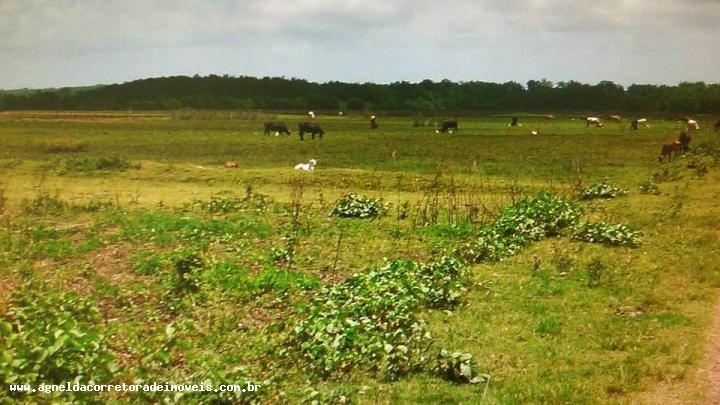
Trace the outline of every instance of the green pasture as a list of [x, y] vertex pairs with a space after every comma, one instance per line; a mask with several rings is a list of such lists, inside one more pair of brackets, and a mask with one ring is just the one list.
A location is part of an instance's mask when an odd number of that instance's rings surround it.
[[[701, 402], [707, 390], [707, 337], [720, 285], [720, 145], [712, 127], [719, 117], [701, 116], [688, 153], [668, 163], [657, 163], [661, 143], [676, 138], [685, 124], [650, 116], [650, 127], [631, 132], [628, 118], [596, 128], [569, 114], [548, 122], [539, 116], [519, 114], [521, 127], [509, 127], [510, 116], [457, 117], [459, 134], [436, 134], [434, 125], [413, 127], [414, 117], [378, 116], [379, 129], [371, 130], [365, 115], [316, 117], [327, 134], [321, 139], [299, 141], [296, 125], [308, 117], [254, 112], [185, 112], [149, 114], [89, 114], [3, 113], [0, 117], [0, 392], [0, 402], [77, 401], [207, 403], [658, 403], [669, 396], [681, 402]], [[298, 323], [322, 312], [322, 295], [394, 260], [435, 263], [444, 256], [466, 260], [458, 301], [444, 307], [420, 303], [411, 315], [427, 325], [429, 346], [419, 363], [392, 375], [357, 360], [322, 373], [306, 360], [313, 346], [294, 347]], [[575, 235], [573, 226], [523, 243], [519, 251], [496, 260], [468, 260], [467, 250], [515, 204], [544, 190], [573, 205], [583, 221], [628, 227], [641, 235], [637, 246], [619, 242], [592, 243]], [[4, 389], [9, 384], [74, 381], [83, 382], [261, 384], [261, 391], [252, 394], [16, 394]], [[382, 216], [365, 219], [330, 216], [340, 197], [351, 192], [366, 197], [385, 208]], [[482, 377], [473, 383], [438, 372], [435, 356], [442, 349], [472, 355], [473, 372]], [[580, 190], [604, 181], [628, 192], [615, 198], [580, 200]], [[263, 135], [263, 121], [282, 120], [294, 131], [290, 136]], [[302, 173], [292, 167], [313, 157], [319, 162], [314, 172]], [[369, 287], [357, 296], [396, 299]], [[411, 299], [430, 284], [404, 290]], [[226, 161], [238, 162], [238, 169], [224, 168]], [[411, 286], [412, 278], [390, 281]], [[384, 355], [398, 351], [395, 343]]]

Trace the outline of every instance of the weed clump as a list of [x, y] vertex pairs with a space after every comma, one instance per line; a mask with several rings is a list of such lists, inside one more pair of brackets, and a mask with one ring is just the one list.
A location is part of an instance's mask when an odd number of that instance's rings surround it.
[[477, 239], [465, 245], [464, 256], [470, 261], [476, 262], [489, 261], [497, 261], [516, 254], [531, 241], [537, 241], [549, 236], [555, 236], [561, 234], [564, 230], [577, 222], [581, 211], [569, 203], [544, 191], [535, 197], [527, 197], [515, 204], [508, 207], [501, 212], [494, 222], [480, 229]]
[[389, 203], [383, 203], [381, 199], [374, 199], [352, 193], [343, 195], [329, 215], [345, 218], [376, 218], [385, 214], [389, 209]]
[[255, 192], [251, 186], [246, 186], [246, 195], [242, 198], [233, 198], [211, 197], [210, 201], [206, 202], [199, 201], [197, 202], [204, 211], [215, 214], [221, 214], [246, 211], [253, 211], [262, 212], [267, 209], [267, 196], [259, 193]]
[[581, 190], [580, 200], [605, 199], [611, 199], [620, 196], [626, 195], [628, 192], [627, 190], [614, 186], [608, 183], [606, 178], [599, 183], [595, 183]]
[[393, 379], [426, 363], [428, 359], [427, 351], [433, 342], [426, 323], [417, 316], [421, 308], [436, 308], [449, 309], [458, 305], [470, 277], [458, 260], [446, 257], [437, 262], [424, 264], [401, 260], [390, 262], [384, 267], [351, 277], [342, 283], [323, 287], [309, 306], [307, 316], [296, 323], [291, 335], [290, 351], [298, 356], [301, 362], [307, 364], [317, 373], [324, 377], [362, 367], [389, 379]]
[[603, 222], [595, 223], [586, 221], [574, 229], [572, 237], [577, 240], [593, 243], [599, 243], [612, 246], [623, 246], [636, 247], [640, 245], [640, 241], [641, 233], [633, 230], [629, 226], [622, 224], [610, 224]]
[[36, 215], [59, 215], [63, 213], [68, 206], [66, 202], [60, 199], [59, 197], [50, 195], [50, 193], [46, 191], [42, 191], [34, 198], [30, 200], [24, 198], [21, 202], [21, 209], [25, 214]]
[[661, 193], [659, 189], [658, 184], [652, 179], [647, 179], [647, 180], [640, 184], [639, 189], [640, 193], [643, 194], [660, 195]]
[[460, 352], [451, 352], [443, 349], [437, 355], [435, 360], [436, 362], [433, 369], [437, 374], [444, 377], [445, 379], [459, 383], [469, 383], [474, 384], [489, 380], [489, 375], [479, 373], [474, 363], [472, 354]]
[[140, 170], [140, 163], [133, 164], [126, 158], [119, 155], [114, 155], [110, 157], [89, 158], [91, 157], [77, 158], [71, 158], [60, 161], [57, 170], [58, 174], [62, 175], [71, 173], [99, 171], [124, 171], [132, 168]]
[[88, 143], [86, 142], [80, 142], [67, 139], [55, 139], [57, 140], [50, 141], [45, 144], [44, 147], [45, 152], [50, 153], [60, 153], [81, 152], [86, 150]]

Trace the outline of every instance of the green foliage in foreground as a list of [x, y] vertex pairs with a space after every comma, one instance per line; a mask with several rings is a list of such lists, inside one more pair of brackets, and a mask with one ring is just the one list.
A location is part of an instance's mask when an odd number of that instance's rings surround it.
[[515, 204], [504, 209], [493, 223], [482, 228], [477, 239], [465, 245], [464, 257], [472, 262], [494, 261], [517, 254], [519, 250], [531, 241], [537, 241], [549, 236], [559, 235], [562, 231], [576, 223], [580, 214], [580, 210], [569, 203], [544, 191], [533, 197], [527, 197]]
[[70, 381], [84, 384], [108, 382], [119, 367], [107, 346], [106, 337], [97, 326], [102, 322], [92, 300], [72, 292], [59, 292], [47, 289], [25, 287], [13, 295], [7, 316], [0, 320], [0, 385], [15, 384], [58, 384]]
[[381, 216], [387, 212], [389, 208], [389, 204], [385, 204], [379, 199], [374, 199], [351, 193], [343, 196], [331, 212], [330, 215], [333, 216], [348, 218], [375, 218]]
[[357, 368], [363, 368], [391, 380], [407, 372], [424, 366], [429, 360], [428, 352], [433, 344], [426, 322], [418, 317], [418, 312], [424, 308], [451, 309], [461, 302], [462, 295], [469, 281], [469, 275], [458, 260], [445, 257], [435, 263], [423, 264], [401, 260], [390, 262], [384, 267], [351, 277], [343, 283], [324, 287], [310, 304], [307, 317], [298, 321], [292, 332], [290, 343], [290, 354], [295, 354], [299, 362], [309, 365], [318, 375], [328, 377]]
[[579, 240], [592, 243], [600, 243], [613, 246], [624, 246], [635, 247], [639, 245], [641, 233], [633, 230], [629, 226], [622, 224], [609, 224], [602, 222], [595, 223], [586, 221], [582, 224], [577, 226], [573, 231], [573, 238]]
[[601, 199], [609, 199], [625, 195], [627, 194], [627, 190], [614, 186], [608, 183], [606, 179], [598, 183], [595, 183], [587, 187], [582, 190], [580, 198], [583, 200]]

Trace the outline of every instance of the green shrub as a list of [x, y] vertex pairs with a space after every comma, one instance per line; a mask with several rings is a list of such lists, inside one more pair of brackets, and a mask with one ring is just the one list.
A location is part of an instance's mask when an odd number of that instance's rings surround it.
[[263, 212], [268, 208], [267, 196], [259, 193], [255, 192], [251, 186], [246, 186], [246, 193], [243, 198], [231, 197], [232, 198], [220, 197], [213, 197], [207, 202], [196, 202], [204, 210], [210, 213], [225, 213], [251, 211]]
[[171, 279], [174, 290], [181, 293], [188, 292], [196, 292], [200, 286], [200, 272], [205, 266], [202, 256], [198, 253], [190, 249], [182, 248], [171, 253], [170, 257], [170, 261], [172, 265], [172, 270]]
[[517, 254], [523, 247], [531, 241], [540, 240], [548, 236], [553, 236], [557, 235], [577, 222], [580, 212], [577, 208], [561, 199], [543, 191], [535, 197], [528, 197], [504, 209], [497, 217], [494, 222], [484, 227], [479, 230], [477, 239], [465, 245], [463, 254], [466, 259], [474, 262], [495, 261]]
[[118, 155], [114, 155], [109, 157], [104, 157], [92, 158], [88, 157], [78, 158], [71, 158], [60, 161], [57, 170], [59, 175], [75, 172], [108, 171], [124, 171], [131, 168], [140, 169], [140, 164], [131, 164], [125, 157]]
[[427, 351], [433, 340], [424, 321], [418, 318], [418, 310], [428, 307], [448, 309], [458, 304], [468, 282], [468, 275], [457, 259], [443, 258], [436, 263], [422, 264], [409, 261], [394, 261], [381, 268], [351, 277], [343, 283], [324, 287], [310, 304], [307, 316], [296, 323], [291, 335], [290, 350], [298, 356], [300, 361], [322, 376], [330, 376], [338, 372], [345, 372], [355, 368], [364, 368], [391, 379], [425, 364], [428, 358]]
[[649, 179], [640, 184], [639, 189], [639, 190], [641, 194], [645, 194], [660, 195], [661, 193], [657, 184], [653, 179]]
[[329, 215], [346, 218], [376, 218], [385, 214], [389, 209], [389, 203], [385, 204], [381, 199], [374, 199], [352, 193], [343, 195]]
[[108, 382], [119, 367], [107, 346], [106, 337], [98, 326], [102, 322], [93, 301], [89, 298], [80, 296], [73, 292], [60, 292], [53, 290], [25, 286], [12, 296], [6, 316], [0, 318], [0, 385], [15, 384], [61, 384], [69, 381], [83, 384]]
[[601, 183], [595, 183], [581, 190], [581, 194], [580, 198], [583, 200], [600, 199], [609, 199], [614, 198], [618, 196], [622, 196], [627, 194], [627, 190], [614, 186], [608, 183], [606, 178]]
[[473, 356], [469, 353], [455, 352], [450, 353], [449, 351], [443, 349], [437, 355], [435, 360], [436, 362], [433, 367], [433, 371], [445, 379], [459, 383], [469, 383], [474, 384], [489, 380], [489, 376], [485, 374], [479, 374], [473, 360]]
[[50, 195], [48, 191], [41, 191], [33, 200], [23, 199], [21, 202], [21, 209], [25, 214], [38, 215], [59, 215], [64, 212], [68, 205], [65, 201], [61, 200], [59, 197]]
[[594, 223], [587, 221], [577, 226], [573, 231], [573, 238], [579, 240], [592, 243], [600, 243], [613, 246], [624, 246], [635, 247], [639, 246], [641, 236], [640, 232], [634, 231], [628, 226], [623, 224], [609, 224], [602, 222]]

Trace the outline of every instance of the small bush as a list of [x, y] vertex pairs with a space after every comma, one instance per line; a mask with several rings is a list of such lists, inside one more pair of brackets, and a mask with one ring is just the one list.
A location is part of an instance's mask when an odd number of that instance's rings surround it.
[[343, 196], [338, 202], [329, 215], [346, 218], [376, 218], [385, 214], [389, 209], [389, 203], [384, 203], [379, 199], [374, 199], [351, 193]]
[[641, 194], [643, 194], [660, 195], [661, 193], [657, 184], [653, 179], [649, 179], [640, 184], [639, 190]]
[[246, 186], [246, 195], [242, 198], [232, 198], [212, 197], [207, 203], [203, 202], [198, 202], [202, 209], [210, 213], [226, 213], [248, 211], [256, 211], [261, 212], [267, 210], [267, 196], [259, 193], [255, 192], [251, 186]]
[[586, 268], [588, 276], [588, 287], [597, 287], [600, 283], [606, 266], [605, 265], [600, 257], [594, 256], [588, 264]]
[[600, 243], [613, 246], [624, 246], [635, 247], [639, 246], [641, 236], [640, 232], [634, 231], [628, 226], [623, 224], [609, 224], [602, 222], [594, 223], [586, 221], [575, 228], [572, 235], [574, 239], [592, 243]]
[[601, 183], [595, 183], [581, 190], [581, 194], [580, 198], [583, 200], [600, 199], [609, 199], [614, 198], [618, 196], [622, 196], [627, 194], [627, 190], [614, 186], [608, 183], [606, 178]]
[[136, 169], [140, 169], [140, 164], [132, 164], [126, 158], [118, 155], [114, 155], [110, 157], [88, 158], [90, 157], [78, 158], [74, 158], [66, 159], [60, 162], [57, 170], [60, 175], [76, 172], [107, 171], [124, 171], [131, 168]]
[[473, 356], [469, 353], [455, 352], [450, 353], [449, 351], [443, 349], [436, 355], [436, 363], [432, 370], [447, 380], [459, 383], [469, 383], [474, 384], [488, 380], [490, 376], [483, 374], [479, 374], [473, 360]]
[[680, 170], [680, 167], [675, 164], [670, 165], [664, 165], [660, 167], [660, 169], [653, 174], [653, 179], [656, 183], [669, 182], [681, 179], [683, 176]]
[[200, 254], [190, 249], [183, 248], [175, 251], [170, 255], [170, 260], [173, 272], [171, 278], [174, 290], [179, 293], [192, 292], [196, 292], [200, 286], [200, 276], [199, 272], [204, 268], [204, 260]]
[[67, 203], [55, 196], [51, 196], [49, 192], [42, 191], [32, 200], [23, 199], [21, 202], [21, 209], [25, 214], [42, 215], [61, 215], [67, 207]]
[[65, 139], [58, 139], [47, 142], [44, 147], [45, 151], [49, 153], [59, 153], [80, 152], [85, 151], [88, 145], [88, 142], [79, 142], [71, 140]]

